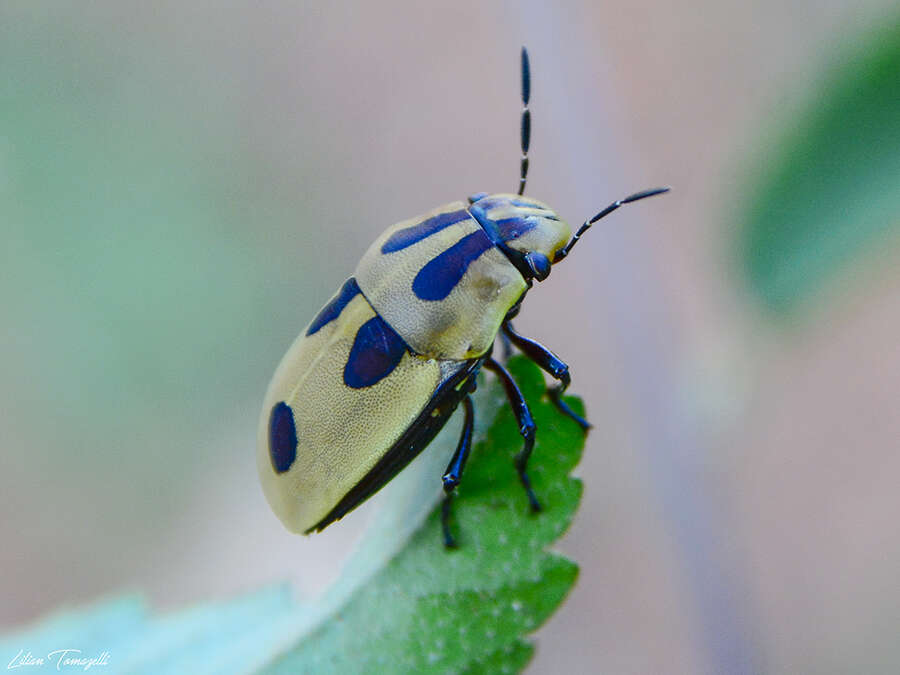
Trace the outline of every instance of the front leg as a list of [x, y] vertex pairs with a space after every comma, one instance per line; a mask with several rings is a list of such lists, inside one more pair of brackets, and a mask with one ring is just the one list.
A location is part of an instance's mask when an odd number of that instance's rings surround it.
[[547, 348], [535, 341], [518, 334], [507, 318], [502, 325], [502, 332], [529, 358], [552, 377], [560, 382], [558, 386], [548, 388], [548, 397], [561, 412], [575, 421], [586, 433], [592, 426], [581, 416], [574, 412], [561, 397], [571, 382], [568, 365], [560, 359]]

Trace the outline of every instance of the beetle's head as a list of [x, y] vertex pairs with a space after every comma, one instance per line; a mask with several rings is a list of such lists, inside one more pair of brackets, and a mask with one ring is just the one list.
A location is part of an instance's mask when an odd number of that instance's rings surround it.
[[510, 194], [493, 194], [479, 193], [469, 197], [469, 212], [479, 223], [497, 247], [509, 258], [526, 280], [542, 281], [549, 275], [551, 266], [558, 252], [568, 243], [572, 234], [570, 226], [545, 204], [532, 198]]

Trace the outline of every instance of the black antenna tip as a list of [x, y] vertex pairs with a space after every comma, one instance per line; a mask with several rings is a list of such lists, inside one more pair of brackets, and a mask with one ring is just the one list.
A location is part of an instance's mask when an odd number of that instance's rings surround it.
[[665, 193], [671, 190], [669, 187], [660, 187], [639, 192], [629, 196], [621, 200], [623, 204]]
[[530, 65], [527, 50], [523, 45], [521, 52], [522, 91], [522, 98], [523, 102], [527, 107], [530, 97]]

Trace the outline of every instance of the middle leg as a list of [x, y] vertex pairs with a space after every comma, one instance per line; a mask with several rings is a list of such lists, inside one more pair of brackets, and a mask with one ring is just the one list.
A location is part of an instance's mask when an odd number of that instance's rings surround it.
[[503, 385], [519, 426], [519, 431], [525, 441], [522, 449], [515, 457], [515, 465], [521, 482], [526, 492], [532, 512], [541, 511], [541, 506], [532, 488], [531, 483], [526, 471], [528, 461], [534, 447], [536, 427], [530, 411], [518, 386], [508, 371], [498, 362], [492, 358], [488, 358], [484, 363], [484, 367], [495, 373]]
[[508, 319], [502, 324], [502, 331], [522, 352], [542, 369], [559, 382], [557, 386], [548, 388], [547, 393], [549, 398], [560, 411], [575, 421], [586, 432], [592, 427], [585, 419], [573, 411], [562, 398], [562, 396], [571, 382], [568, 365], [544, 346], [535, 341], [525, 337], [515, 331]]

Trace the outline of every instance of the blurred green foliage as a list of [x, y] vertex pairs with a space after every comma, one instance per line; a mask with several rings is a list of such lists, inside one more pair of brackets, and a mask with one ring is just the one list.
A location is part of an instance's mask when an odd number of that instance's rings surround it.
[[[539, 432], [529, 471], [545, 510], [531, 515], [511, 459], [522, 443], [511, 409], [505, 405], [473, 450], [454, 508], [460, 548], [449, 552], [442, 545], [439, 506], [401, 551], [356, 592], [337, 614], [301, 637], [296, 637], [306, 615], [291, 599], [286, 587], [272, 588], [230, 601], [201, 606], [160, 617], [150, 617], [139, 598], [125, 597], [83, 610], [59, 614], [27, 630], [0, 638], [0, 653], [16, 653], [24, 644], [37, 657], [64, 644], [77, 644], [87, 657], [107, 650], [116, 673], [213, 673], [242, 672], [264, 666], [267, 672], [364, 673], [417, 673], [427, 671], [466, 673], [519, 672], [529, 661], [533, 648], [523, 637], [537, 629], [561, 603], [575, 582], [578, 567], [566, 558], [545, 551], [570, 525], [581, 496], [582, 482], [568, 475], [580, 458], [585, 439], [579, 427], [546, 401], [544, 378], [536, 366], [519, 356], [508, 364], [532, 408]], [[578, 413], [584, 413], [580, 399], [567, 399]]]
[[790, 130], [777, 145], [764, 144], [766, 154], [760, 159], [762, 175], [750, 201], [740, 240], [740, 253], [752, 287], [776, 312], [788, 312], [816, 293], [825, 281], [863, 250], [876, 245], [879, 238], [900, 226], [900, 22], [896, 20], [854, 45], [852, 52], [835, 64], [823, 84], [817, 88], [807, 110], [794, 120]]

